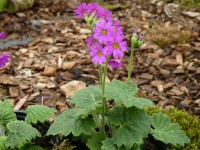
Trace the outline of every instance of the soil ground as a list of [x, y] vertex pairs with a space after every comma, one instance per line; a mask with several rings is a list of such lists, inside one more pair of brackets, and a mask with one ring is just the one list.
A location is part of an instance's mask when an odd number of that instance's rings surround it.
[[[6, 41], [15, 39], [19, 39], [25, 36], [31, 37], [31, 41], [21, 45], [15, 45], [0, 51], [2, 52], [9, 52], [12, 56], [12, 60], [9, 65], [0, 70], [0, 100], [9, 98], [15, 106], [15, 110], [24, 109], [29, 105], [36, 104], [44, 104], [57, 109], [58, 113], [67, 109], [71, 106], [67, 100], [76, 90], [86, 86], [99, 84], [98, 77], [98, 69], [96, 65], [92, 63], [87, 51], [85, 44], [85, 39], [91, 34], [84, 21], [76, 18], [72, 12], [76, 5], [75, 1], [67, 1], [62, 0], [52, 1], [46, 1], [40, 0], [29, 10], [13, 14], [3, 13], [0, 14], [1, 26], [0, 30], [6, 31], [8, 37]], [[133, 29], [139, 29], [143, 36], [144, 43], [141, 48], [135, 50], [135, 54], [132, 78], [133, 82], [138, 84], [140, 90], [138, 95], [150, 99], [163, 108], [176, 107], [181, 109], [185, 109], [191, 114], [200, 115], [200, 22], [199, 10], [186, 10], [180, 9], [177, 4], [167, 4], [160, 1], [152, 0], [143, 1], [137, 0], [135, 1], [112, 1], [105, 6], [111, 8], [115, 18], [120, 20], [130, 48], [130, 40]], [[128, 62], [130, 53], [128, 51], [123, 59], [124, 65], [121, 69], [108, 71], [107, 82], [116, 79], [123, 81], [127, 81], [127, 74]]]

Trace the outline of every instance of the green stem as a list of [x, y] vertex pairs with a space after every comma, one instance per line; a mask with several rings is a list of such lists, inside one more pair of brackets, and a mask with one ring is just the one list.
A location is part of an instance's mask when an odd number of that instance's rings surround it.
[[99, 65], [99, 75], [100, 83], [102, 91], [103, 91], [103, 84], [102, 71], [102, 65]]
[[128, 71], [128, 81], [130, 81], [131, 77], [132, 70], [133, 60], [134, 51], [134, 47], [132, 47], [131, 50], [131, 54], [129, 62]]
[[[106, 99], [104, 96], [105, 90], [105, 83], [107, 75], [108, 65], [108, 63], [110, 59], [110, 57], [108, 57], [106, 63], [106, 65], [104, 69], [103, 85], [102, 90], [103, 99], [104, 107], [104, 112], [107, 117], [108, 115], [108, 108], [107, 104]], [[109, 129], [110, 137], [112, 137], [112, 127], [110, 122], [108, 119], [108, 123]]]
[[92, 115], [95, 121], [98, 125], [100, 130], [102, 131], [103, 128], [102, 127], [101, 120], [100, 122], [99, 118], [96, 113], [93, 113]]
[[104, 83], [103, 85], [102, 71], [102, 65], [99, 65], [99, 73], [100, 83], [102, 91], [102, 106], [103, 110], [102, 119], [102, 132], [105, 133], [105, 107], [103, 106], [105, 106], [103, 98], [103, 87]]

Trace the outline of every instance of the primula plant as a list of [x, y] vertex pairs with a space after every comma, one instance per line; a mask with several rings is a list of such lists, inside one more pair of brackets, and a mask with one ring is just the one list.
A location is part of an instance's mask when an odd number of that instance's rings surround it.
[[128, 82], [122, 82], [114, 79], [111, 83], [105, 83], [108, 67], [109, 65], [113, 70], [123, 65], [121, 61], [127, 49], [127, 43], [124, 38], [123, 32], [119, 20], [113, 20], [112, 13], [95, 3], [81, 3], [74, 12], [78, 18], [85, 19], [89, 29], [92, 31], [92, 35], [86, 39], [86, 44], [89, 50], [89, 53], [92, 59], [92, 62], [98, 64], [99, 70], [100, 86], [90, 86], [75, 93], [71, 98], [71, 102], [75, 107], [65, 111], [56, 118], [48, 131], [47, 135], [53, 135], [62, 134], [65, 136], [71, 135], [82, 138], [89, 149], [94, 150], [138, 150], [144, 148], [145, 139], [147, 139], [148, 135], [152, 135], [155, 139], [163, 142], [166, 144], [178, 145], [182, 146], [190, 141], [184, 132], [180, 130], [180, 126], [178, 124], [172, 123], [170, 118], [162, 113], [156, 113], [151, 116], [148, 115], [144, 109], [144, 107], [150, 107], [154, 105], [152, 101], [141, 97], [137, 97], [138, 90], [137, 85], [131, 82], [132, 62], [133, 62], [134, 48], [141, 46], [143, 42], [138, 31], [134, 30], [133, 36], [131, 40], [131, 52], [128, 70]]
[[30, 148], [34, 148], [38, 150], [42, 150], [42, 148], [41, 147], [32, 145], [32, 144], [31, 140], [35, 139], [37, 137], [41, 137], [41, 133], [35, 128], [31, 125], [35, 124], [39, 123], [37, 122], [43, 123], [52, 116], [55, 112], [55, 110], [46, 106], [37, 105], [31, 106], [28, 107], [25, 112], [26, 114], [25, 120], [17, 120], [16, 114], [15, 114], [13, 106], [8, 99], [3, 102], [0, 101], [0, 148], [1, 150], [12, 149], [17, 149], [24, 150]]

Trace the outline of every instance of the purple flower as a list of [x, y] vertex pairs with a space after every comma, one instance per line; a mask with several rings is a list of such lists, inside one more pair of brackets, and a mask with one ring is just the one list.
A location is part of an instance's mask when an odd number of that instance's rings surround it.
[[10, 55], [8, 54], [0, 54], [0, 68], [4, 67], [6, 64], [7, 63], [8, 63], [10, 59]]
[[90, 50], [92, 51], [90, 51], [90, 55], [92, 58], [92, 62], [99, 64], [101, 64], [105, 62], [106, 62], [106, 52], [104, 50], [102, 45], [98, 43], [95, 43], [94, 46], [92, 46]]
[[112, 21], [113, 19], [112, 14], [108, 9], [104, 9], [102, 6], [103, 9], [102, 9], [97, 17], [102, 19], [106, 21]]
[[122, 67], [123, 63], [119, 60], [118, 60], [113, 59], [109, 60], [109, 67], [110, 65], [112, 69], [116, 69], [117, 68]]
[[118, 24], [120, 23], [119, 20], [116, 20], [114, 23], [114, 33], [118, 35], [122, 35], [123, 33], [122, 29], [124, 29]]
[[95, 17], [98, 17], [103, 9], [105, 9], [101, 6], [100, 6], [96, 3], [89, 3], [88, 6], [88, 12], [89, 14], [93, 14], [97, 16]]
[[93, 31], [94, 33], [94, 38], [98, 40], [99, 42], [103, 44], [107, 44], [110, 41], [112, 41], [112, 39], [114, 31], [114, 27], [112, 26], [112, 22], [107, 22], [104, 20], [99, 21], [101, 22], [97, 22], [96, 27]]
[[74, 12], [77, 16], [79, 18], [84, 18], [84, 15], [87, 14], [88, 14], [88, 5], [85, 3], [81, 3], [83, 4], [78, 5], [76, 9], [75, 8]]
[[108, 43], [105, 47], [105, 49], [108, 54], [109, 55], [113, 54], [114, 59], [122, 58], [124, 55], [124, 51], [128, 50], [127, 49], [127, 43], [128, 42], [124, 41], [124, 37], [122, 34], [121, 36], [119, 35], [115, 37], [114, 37], [112, 41]]
[[5, 39], [6, 37], [6, 33], [4, 32], [0, 32], [0, 39]]
[[86, 45], [90, 50], [90, 48], [93, 44], [98, 42], [98, 40], [96, 40], [93, 36], [93, 34], [84, 41], [86, 41]]

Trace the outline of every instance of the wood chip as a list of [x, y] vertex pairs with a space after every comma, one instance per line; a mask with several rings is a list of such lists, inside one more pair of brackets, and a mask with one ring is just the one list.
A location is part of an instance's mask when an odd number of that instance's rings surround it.
[[151, 83], [152, 86], [164, 85], [166, 83], [164, 81], [158, 80], [155, 80], [151, 81]]
[[6, 84], [13, 85], [19, 85], [19, 81], [14, 78], [13, 76], [5, 74], [1, 74], [3, 75], [0, 75], [0, 84], [3, 84], [8, 85]]
[[18, 97], [19, 96], [19, 92], [17, 87], [11, 87], [13, 86], [9, 87], [9, 92], [12, 98], [13, 97]]
[[140, 78], [144, 79], [148, 79], [149, 80], [153, 79], [153, 75], [146, 73], [142, 73], [140, 76]]
[[184, 64], [183, 63], [183, 58], [181, 53], [178, 53], [176, 56], [176, 62], [180, 65]]
[[14, 110], [18, 110], [21, 109], [21, 108], [24, 104], [26, 101], [28, 97], [28, 95], [24, 97], [18, 101], [14, 107]]
[[57, 68], [56, 66], [45, 66], [45, 68], [43, 72], [44, 75], [49, 76], [54, 76], [56, 72]]
[[73, 80], [75, 81], [71, 81], [66, 84], [62, 85], [60, 88], [61, 91], [64, 95], [65, 93], [66, 98], [68, 98], [72, 96], [75, 92], [86, 87], [86, 86], [85, 82], [79, 81]]

